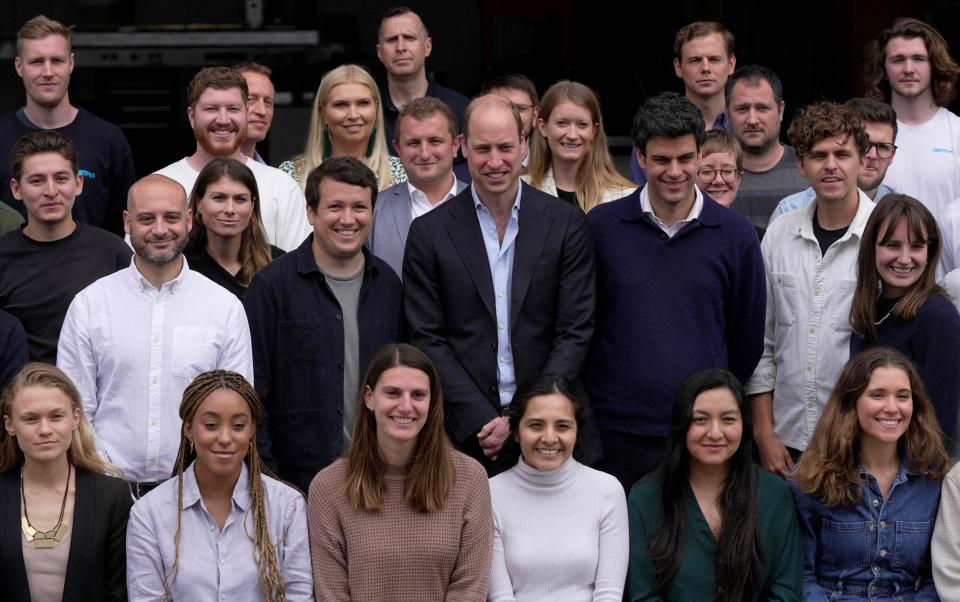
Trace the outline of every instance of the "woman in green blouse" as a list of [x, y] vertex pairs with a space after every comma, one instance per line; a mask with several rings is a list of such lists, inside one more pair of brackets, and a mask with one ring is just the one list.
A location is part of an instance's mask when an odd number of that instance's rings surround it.
[[663, 461], [660, 468], [634, 485], [629, 496], [630, 556], [627, 589], [630, 600], [724, 601], [759, 600], [800, 600], [803, 573], [801, 541], [793, 498], [785, 482], [761, 469], [752, 462], [752, 426], [750, 410], [739, 381], [728, 371], [707, 368], [688, 377], [678, 391]]

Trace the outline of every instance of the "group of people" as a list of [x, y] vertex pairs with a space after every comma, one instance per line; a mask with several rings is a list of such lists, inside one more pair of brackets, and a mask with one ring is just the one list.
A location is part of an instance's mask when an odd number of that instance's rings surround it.
[[960, 272], [950, 272], [959, 254], [960, 120], [947, 110], [960, 72], [939, 32], [921, 20], [899, 19], [873, 41], [866, 66], [868, 97], [802, 106], [780, 142], [785, 90], [772, 69], [736, 65], [733, 35], [717, 22], [694, 22], [676, 33], [674, 65], [685, 94], [661, 93], [643, 101], [632, 123], [631, 179], [618, 174], [608, 149], [598, 95], [581, 82], [557, 81], [541, 97], [527, 76], [496, 77], [472, 101], [426, 78], [432, 40], [417, 13], [400, 6], [382, 16], [376, 49], [387, 75], [381, 85], [360, 65], [342, 65], [322, 76], [302, 154], [270, 168], [256, 150], [270, 129], [276, 96], [269, 68], [255, 64], [200, 69], [185, 91], [195, 152], [136, 181], [130, 151], [120, 130], [69, 104], [70, 28], [39, 15], [18, 32], [16, 67], [26, 90], [26, 106], [0, 121], [0, 145], [10, 149], [0, 237], [0, 490], [0, 580], [15, 599], [205, 599], [576, 600], [931, 599], [960, 597], [960, 473], [950, 467], [960, 448]]

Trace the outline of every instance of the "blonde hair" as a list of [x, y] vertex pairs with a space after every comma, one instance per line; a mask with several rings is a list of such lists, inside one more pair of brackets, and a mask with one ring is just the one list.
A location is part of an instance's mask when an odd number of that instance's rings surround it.
[[[74, 465], [93, 473], [124, 478], [121, 470], [101, 459], [97, 452], [91, 427], [84, 414], [79, 392], [73, 382], [60, 370], [52, 365], [40, 362], [32, 362], [25, 365], [14, 377], [8, 385], [0, 398], [0, 414], [13, 420], [13, 403], [20, 392], [27, 387], [41, 387], [58, 389], [70, 399], [71, 410], [79, 412], [79, 419], [67, 453], [68, 460]], [[0, 428], [0, 474], [23, 463], [25, 458], [16, 441], [15, 436]]]
[[71, 38], [73, 30], [73, 26], [66, 26], [58, 21], [49, 18], [42, 14], [28, 20], [20, 29], [17, 34], [16, 52], [18, 57], [22, 55], [26, 40], [39, 40], [54, 35], [58, 35], [64, 38], [67, 43], [67, 51], [72, 53], [72, 42]]
[[[261, 592], [268, 601], [286, 601], [283, 577], [278, 563], [275, 545], [270, 539], [266, 511], [265, 491], [261, 474], [272, 476], [267, 468], [263, 466], [257, 450], [254, 430], [246, 458], [248, 465], [250, 510], [253, 520], [254, 558], [258, 568], [258, 575]], [[179, 414], [184, 424], [189, 423], [202, 403], [210, 394], [219, 389], [226, 389], [237, 393], [249, 406], [254, 429], [262, 418], [262, 406], [256, 392], [243, 376], [235, 372], [223, 370], [213, 370], [198, 375], [185, 390], [179, 410]], [[179, 562], [179, 548], [181, 537], [181, 519], [183, 503], [183, 471], [196, 457], [193, 447], [182, 428], [179, 450], [172, 477], [177, 477], [177, 525], [174, 537], [175, 559], [170, 569], [164, 576], [164, 600], [169, 596], [169, 585], [175, 581]]]
[[324, 75], [317, 90], [312, 109], [306, 146], [302, 158], [304, 164], [300, 182], [301, 188], [305, 188], [307, 175], [329, 157], [332, 151], [328, 131], [319, 111], [337, 85], [352, 83], [364, 85], [369, 89], [376, 105], [377, 114], [375, 123], [363, 162], [373, 171], [377, 178], [378, 188], [382, 190], [392, 185], [392, 180], [389, 169], [389, 154], [387, 146], [382, 104], [378, 88], [372, 76], [364, 69], [358, 65], [349, 64], [339, 66]]
[[[596, 128], [596, 132], [580, 164], [576, 179], [576, 196], [582, 209], [587, 212], [602, 202], [605, 190], [612, 188], [623, 188], [632, 189], [636, 186], [617, 172], [609, 152], [601, 114], [599, 99], [594, 91], [587, 86], [578, 82], [563, 80], [552, 85], [543, 96], [540, 105], [540, 119], [547, 124], [553, 111], [561, 102], [568, 101], [590, 112], [592, 122]], [[541, 188], [543, 180], [552, 165], [552, 155], [546, 138], [539, 132], [539, 128], [534, 128], [529, 167], [530, 184], [535, 188]]]

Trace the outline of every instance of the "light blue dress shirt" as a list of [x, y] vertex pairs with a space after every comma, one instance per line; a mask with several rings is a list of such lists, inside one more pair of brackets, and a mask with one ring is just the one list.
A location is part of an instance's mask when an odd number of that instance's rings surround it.
[[[249, 496], [249, 475], [245, 462], [234, 489], [232, 508], [221, 532], [205, 507], [195, 477], [195, 462], [184, 471], [179, 558], [176, 574], [170, 578], [168, 599], [198, 601], [264, 601], [260, 586], [253, 539], [254, 528]], [[127, 532], [127, 579], [129, 600], [158, 600], [164, 598], [164, 577], [170, 570], [177, 555], [174, 542], [178, 510], [178, 480], [172, 477], [142, 498], [131, 509]], [[266, 507], [267, 530], [276, 550], [277, 560], [288, 601], [314, 600], [304, 496], [292, 487], [262, 475]]]
[[[796, 209], [808, 206], [815, 200], [816, 194], [812, 187], [808, 187], [807, 189], [788, 196], [781, 200], [769, 218], [768, 227], [778, 217], [786, 213]], [[876, 203], [889, 194], [896, 192], [893, 188], [882, 183], [878, 186], [876, 194], [873, 200]]]
[[512, 287], [512, 275], [514, 259], [515, 241], [519, 231], [519, 209], [523, 183], [519, 185], [516, 197], [502, 242], [499, 238], [495, 221], [488, 209], [482, 204], [476, 192], [475, 186], [471, 183], [471, 194], [474, 201], [489, 264], [494, 291], [498, 342], [497, 349], [497, 366], [498, 388], [501, 406], [509, 406], [517, 387], [512, 352], [510, 314], [510, 298]]

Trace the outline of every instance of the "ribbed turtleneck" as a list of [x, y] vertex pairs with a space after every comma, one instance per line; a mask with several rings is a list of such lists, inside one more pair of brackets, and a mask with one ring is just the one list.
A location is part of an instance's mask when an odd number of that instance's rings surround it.
[[581, 465], [571, 455], [566, 461], [557, 468], [552, 470], [541, 470], [531, 466], [521, 457], [515, 467], [515, 470], [522, 480], [534, 486], [547, 488], [561, 485], [570, 479], [576, 472]]

